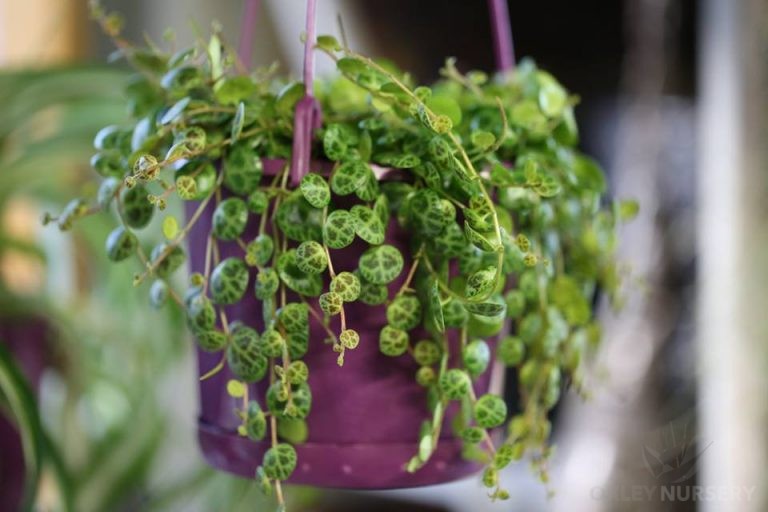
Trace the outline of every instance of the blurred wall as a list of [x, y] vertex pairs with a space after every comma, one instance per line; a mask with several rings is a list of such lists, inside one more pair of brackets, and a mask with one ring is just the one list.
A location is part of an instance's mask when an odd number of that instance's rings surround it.
[[81, 0], [0, 0], [0, 66], [14, 66], [31, 65], [40, 66], [74, 60], [83, 53], [87, 43], [85, 28], [88, 22], [86, 12], [86, 3]]

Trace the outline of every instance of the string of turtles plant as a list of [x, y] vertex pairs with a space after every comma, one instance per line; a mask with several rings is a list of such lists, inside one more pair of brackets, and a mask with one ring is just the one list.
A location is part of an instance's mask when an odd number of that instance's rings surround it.
[[[347, 352], [356, 349], [361, 339], [345, 315], [345, 306], [354, 302], [386, 308], [387, 325], [380, 331], [379, 348], [387, 357], [411, 357], [420, 365], [414, 379], [424, 388], [431, 419], [424, 422], [417, 453], [405, 465], [412, 473], [425, 465], [437, 447], [447, 406], [458, 401], [461, 410], [450, 426], [464, 442], [464, 456], [486, 464], [482, 479], [494, 500], [510, 496], [499, 484], [498, 471], [527, 454], [543, 482], [547, 482], [549, 412], [566, 386], [582, 389], [581, 360], [601, 336], [590, 305], [598, 286], [618, 302], [622, 271], [615, 259], [616, 225], [637, 213], [635, 202], [605, 202], [605, 178], [597, 165], [575, 148], [578, 137], [572, 109], [577, 101], [553, 77], [526, 60], [511, 74], [493, 77], [477, 71], [461, 74], [450, 58], [442, 70], [443, 80], [431, 87], [416, 86], [409, 74], [356, 53], [330, 35], [317, 38], [317, 49], [335, 61], [340, 75], [314, 87], [324, 115], [314, 155], [334, 163], [330, 174], [310, 173], [292, 188], [287, 167], [270, 179], [263, 174], [262, 158], [290, 158], [294, 107], [304, 94], [303, 84], [282, 80], [273, 67], [245, 75], [234, 54], [218, 33], [190, 50], [169, 53], [155, 46], [137, 48], [120, 37], [120, 18], [95, 7], [95, 16], [137, 73], [126, 90], [133, 126], [103, 128], [96, 137], [92, 166], [102, 179], [95, 198], [74, 199], [59, 215], [45, 217], [65, 231], [78, 219], [97, 212], [114, 212], [118, 225], [105, 242], [108, 259], [119, 262], [136, 256], [141, 266], [133, 284], [149, 283], [150, 302], [158, 308], [170, 300], [186, 311], [189, 326], [203, 350], [222, 353], [222, 360], [204, 379], [227, 366], [237, 378], [228, 384], [229, 394], [242, 400], [240, 434], [259, 442], [267, 437], [271, 444], [256, 475], [267, 493], [273, 491], [284, 508], [281, 484], [297, 466], [294, 444], [305, 439], [312, 398], [304, 356], [310, 343], [328, 342], [342, 367]], [[493, 351], [487, 341], [511, 322], [514, 335], [504, 336], [495, 348], [495, 360], [516, 370], [522, 410], [510, 418], [500, 395], [476, 396], [471, 382], [490, 370]], [[174, 290], [173, 274], [185, 263], [184, 240], [212, 201], [215, 205], [202, 273], [191, 274], [187, 291]], [[238, 302], [251, 292], [263, 303], [264, 330], [260, 333], [240, 319], [227, 319], [224, 307]], [[334, 271], [333, 256], [359, 238], [367, 244], [355, 272]], [[412, 241], [409, 267], [399, 249], [386, 243], [385, 231], [391, 221], [407, 228]], [[160, 215], [166, 242], [147, 250], [136, 234]], [[164, 210], [171, 199], [199, 203], [183, 227]], [[327, 340], [309, 340], [309, 315], [323, 323]], [[265, 379], [271, 383], [265, 397], [249, 396], [247, 384]], [[237, 242], [241, 256], [220, 259], [219, 242]], [[258, 235], [251, 240], [242, 238], [250, 217], [258, 219]], [[380, 167], [399, 169], [398, 180], [381, 177]], [[388, 286], [405, 272], [405, 282], [392, 294]], [[449, 332], [458, 332], [459, 352], [448, 342]], [[509, 420], [503, 440], [491, 433]], [[412, 332], [422, 327], [430, 336], [413, 340]], [[335, 198], [355, 202], [349, 209], [336, 206]]]

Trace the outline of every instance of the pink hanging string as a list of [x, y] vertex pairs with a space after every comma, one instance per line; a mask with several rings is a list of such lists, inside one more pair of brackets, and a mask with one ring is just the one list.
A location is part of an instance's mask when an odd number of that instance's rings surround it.
[[497, 71], [504, 72], [513, 69], [515, 65], [515, 59], [511, 27], [510, 19], [508, 9], [507, 0], [488, 0], [491, 22], [495, 56]]

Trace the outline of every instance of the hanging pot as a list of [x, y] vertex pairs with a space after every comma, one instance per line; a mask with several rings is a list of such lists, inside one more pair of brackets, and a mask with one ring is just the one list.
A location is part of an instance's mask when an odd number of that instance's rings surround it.
[[[462, 457], [462, 441], [453, 435], [450, 423], [458, 411], [456, 404], [448, 408], [438, 447], [426, 465], [414, 473], [405, 471], [405, 465], [418, 451], [420, 425], [431, 416], [426, 406], [426, 391], [414, 378], [419, 365], [410, 357], [389, 358], [379, 351], [379, 332], [386, 324], [385, 306], [369, 306], [358, 302], [345, 305], [350, 326], [359, 332], [360, 342], [356, 349], [347, 353], [343, 367], [337, 366], [337, 356], [324, 341], [326, 333], [321, 323], [310, 315], [310, 347], [303, 359], [310, 369], [309, 383], [313, 394], [312, 408], [307, 420], [309, 432], [307, 442], [295, 446], [298, 457], [297, 468], [287, 482], [314, 486], [359, 489], [389, 489], [436, 484], [454, 480], [477, 472], [481, 466]], [[252, 479], [270, 445], [269, 440], [255, 442], [236, 433], [241, 422], [234, 412], [241, 400], [230, 397], [226, 388], [232, 375], [227, 368], [200, 382], [201, 405], [198, 426], [199, 442], [205, 458], [213, 467]], [[314, 3], [310, 0], [307, 15], [307, 41], [305, 51], [305, 72], [306, 96], [297, 107], [290, 183], [295, 185], [310, 166], [309, 157], [313, 130], [319, 126], [319, 112], [311, 95], [312, 73], [312, 46], [314, 39]], [[204, 273], [206, 246], [215, 205], [211, 202], [188, 235], [191, 271]], [[512, 62], [505, 2], [491, 0], [497, 56], [500, 69], [508, 69]], [[228, 319], [241, 321], [261, 331], [264, 327], [261, 301], [250, 295], [238, 303], [225, 308]], [[392, 220], [387, 228], [386, 243], [397, 247], [405, 257], [405, 270], [411, 265], [410, 233]], [[332, 252], [336, 272], [355, 270], [364, 247], [359, 240], [346, 248]], [[500, 387], [503, 369], [496, 367], [475, 381], [475, 392], [479, 395]], [[221, 355], [197, 350], [199, 375], [205, 375], [220, 362]], [[281, 160], [264, 160], [264, 184], [275, 177], [287, 163]], [[242, 255], [242, 249], [235, 242], [219, 242], [220, 259]], [[243, 239], [250, 240], [258, 234], [259, 217], [251, 214]], [[269, 382], [250, 384], [249, 396], [265, 396]], [[392, 297], [406, 279], [406, 271], [388, 286]], [[458, 353], [458, 331], [448, 335], [453, 354]], [[412, 331], [413, 339], [428, 338], [427, 332]], [[196, 210], [197, 205], [187, 202], [188, 218]], [[328, 164], [313, 162], [312, 169], [328, 168]], [[252, 27], [245, 26], [245, 39], [250, 37]], [[334, 197], [335, 204], [343, 206], [345, 199]], [[487, 339], [492, 348], [496, 338]]]

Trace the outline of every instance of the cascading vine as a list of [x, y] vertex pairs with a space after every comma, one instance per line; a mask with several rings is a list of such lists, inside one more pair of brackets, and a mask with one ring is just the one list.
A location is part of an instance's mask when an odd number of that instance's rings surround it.
[[[385, 356], [413, 358], [419, 367], [414, 377], [424, 389], [429, 412], [408, 471], [418, 471], [436, 450], [443, 427], [452, 428], [464, 443], [465, 457], [487, 464], [482, 480], [495, 499], [509, 496], [499, 484], [498, 471], [528, 454], [545, 482], [550, 426], [547, 416], [565, 386], [582, 387], [582, 357], [600, 338], [591, 303], [598, 287], [617, 302], [622, 270], [615, 259], [616, 225], [637, 213], [635, 202], [605, 202], [605, 180], [598, 166], [575, 148], [578, 139], [573, 110], [576, 100], [550, 75], [524, 60], [514, 72], [491, 77], [481, 72], [460, 73], [450, 58], [441, 72], [443, 79], [431, 87], [415, 85], [410, 75], [356, 53], [330, 36], [318, 36], [316, 48], [335, 61], [340, 76], [316, 83], [315, 92], [324, 116], [314, 155], [331, 163], [329, 172], [310, 172], [295, 187], [290, 184], [288, 165], [268, 177], [263, 160], [291, 158], [294, 107], [304, 94], [303, 84], [284, 80], [271, 68], [240, 74], [235, 54], [216, 33], [205, 45], [170, 54], [156, 47], [138, 49], [120, 38], [117, 17], [97, 9], [97, 17], [138, 73], [126, 90], [133, 126], [104, 128], [96, 137], [92, 166], [103, 179], [95, 198], [76, 199], [51, 221], [68, 230], [76, 219], [101, 211], [114, 212], [118, 225], [105, 242], [108, 258], [116, 263], [136, 256], [142, 265], [133, 282], [137, 285], [150, 281], [150, 302], [158, 308], [170, 300], [183, 308], [201, 349], [222, 354], [221, 362], [204, 379], [227, 366], [236, 379], [229, 382], [228, 393], [241, 401], [239, 433], [256, 441], [271, 440], [257, 478], [283, 502], [280, 482], [290, 477], [298, 461], [293, 445], [305, 439], [312, 402], [308, 366], [302, 359], [310, 344], [328, 343], [344, 372], [345, 355], [361, 343], [354, 321], [345, 315], [345, 305], [355, 302], [386, 309], [387, 324], [379, 334], [379, 349]], [[176, 291], [173, 276], [186, 259], [183, 243], [210, 203], [215, 206], [206, 248], [204, 272], [190, 275], [188, 289]], [[504, 399], [492, 393], [477, 397], [471, 382], [491, 369], [493, 352], [497, 361], [515, 369], [522, 410], [510, 417]], [[250, 292], [263, 303], [263, 332], [241, 319], [227, 318], [224, 307], [240, 302]], [[358, 240], [366, 244], [355, 271], [335, 271], [333, 254]], [[407, 229], [412, 239], [409, 259], [386, 240], [386, 228], [393, 221]], [[160, 214], [165, 241], [147, 251], [137, 233]], [[164, 210], [168, 202], [178, 200], [199, 203], [183, 226]], [[237, 243], [241, 249], [239, 257], [220, 258], [219, 242]], [[310, 316], [321, 321], [327, 339], [310, 339]], [[266, 396], [249, 396], [248, 384], [268, 379]], [[449, 403], [458, 401], [461, 411], [449, 426], [443, 423]], [[510, 321], [514, 335], [503, 337], [493, 349], [488, 342]], [[242, 238], [251, 218], [258, 222], [258, 235], [250, 240]], [[397, 179], [382, 178], [381, 167], [398, 169]], [[447, 339], [450, 332], [459, 334], [458, 354]], [[405, 274], [404, 283], [393, 292], [388, 285]], [[503, 439], [492, 433], [510, 419]], [[413, 334], [418, 328], [430, 334], [420, 340]]]

